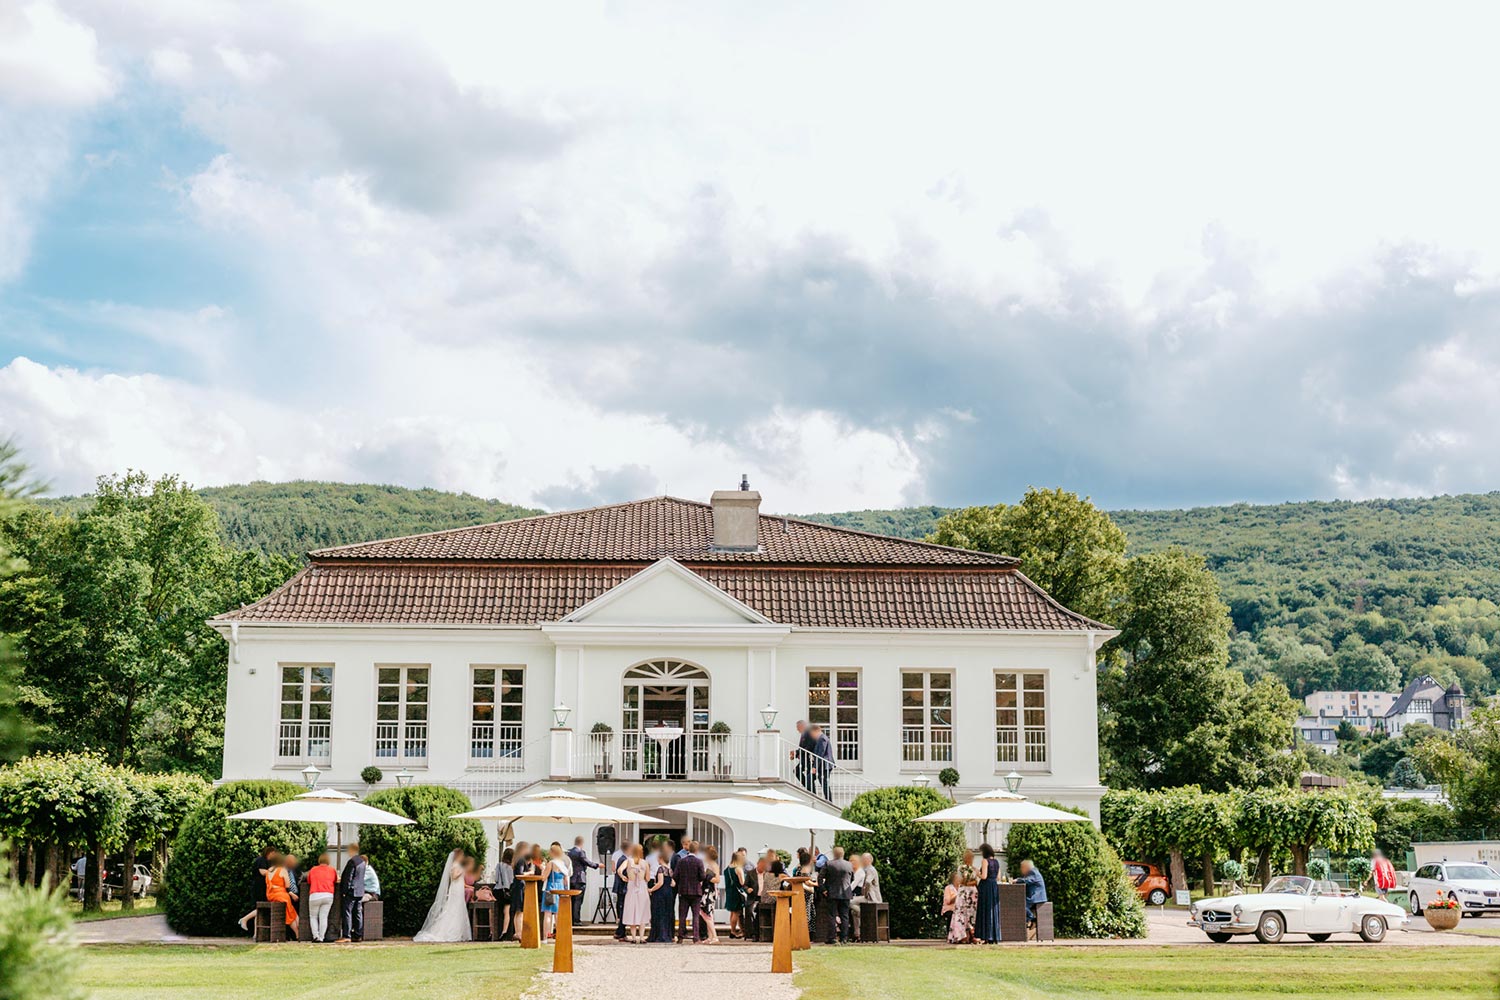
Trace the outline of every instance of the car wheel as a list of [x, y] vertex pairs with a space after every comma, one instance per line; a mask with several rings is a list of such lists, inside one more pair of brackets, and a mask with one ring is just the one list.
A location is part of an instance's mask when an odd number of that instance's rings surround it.
[[1411, 888], [1408, 895], [1409, 909], [1414, 917], [1422, 915], [1422, 909], [1420, 901], [1420, 892], [1415, 888]]
[[1280, 912], [1270, 911], [1262, 915], [1255, 931], [1256, 937], [1263, 943], [1273, 944], [1278, 943], [1283, 939], [1285, 932], [1284, 920]]
[[1147, 898], [1149, 905], [1156, 906], [1163, 906], [1167, 897], [1165, 892], [1160, 889], [1154, 889], [1149, 894]]
[[1329, 933], [1314, 933], [1308, 935], [1311, 940], [1319, 943], [1326, 942], [1332, 935]]
[[1233, 935], [1226, 933], [1209, 933], [1208, 936], [1211, 941], [1220, 944], [1227, 943], [1232, 939]]
[[1362, 939], [1371, 943], [1376, 943], [1384, 939], [1387, 928], [1385, 920], [1380, 916], [1372, 914], [1364, 917], [1361, 922], [1359, 933]]

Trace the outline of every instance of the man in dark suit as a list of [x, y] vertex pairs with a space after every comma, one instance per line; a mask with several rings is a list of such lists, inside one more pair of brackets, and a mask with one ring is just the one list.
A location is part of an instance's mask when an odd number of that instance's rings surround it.
[[848, 943], [851, 928], [850, 903], [852, 896], [853, 867], [845, 858], [845, 848], [836, 846], [833, 850], [833, 858], [825, 863], [819, 875], [820, 884], [824, 886], [827, 900], [831, 907], [827, 943], [832, 945], [835, 941], [835, 933], [839, 943]]
[[692, 937], [695, 944], [701, 940], [700, 934], [701, 904], [705, 871], [704, 862], [694, 853], [680, 853], [671, 869], [677, 897], [677, 917], [678, 923], [677, 942], [681, 943], [686, 936], [682, 921], [689, 918]]
[[339, 884], [342, 902], [343, 934], [339, 939], [340, 943], [357, 942], [362, 940], [363, 930], [363, 899], [365, 891], [366, 864], [359, 851], [359, 847], [357, 843], [348, 845], [349, 859], [343, 868]]
[[809, 791], [816, 792], [821, 784], [822, 796], [831, 802], [830, 785], [830, 777], [833, 761], [833, 750], [830, 740], [820, 725], [814, 724], [809, 729], [807, 734], [810, 738], [812, 759], [812, 780], [809, 784]]
[[569, 889], [579, 890], [579, 895], [571, 897], [573, 923], [576, 927], [581, 921], [581, 911], [583, 903], [583, 891], [586, 886], [588, 869], [597, 869], [601, 866], [589, 859], [583, 846], [585, 842], [583, 836], [577, 836], [573, 847], [567, 853], [572, 865], [572, 870], [569, 882]]

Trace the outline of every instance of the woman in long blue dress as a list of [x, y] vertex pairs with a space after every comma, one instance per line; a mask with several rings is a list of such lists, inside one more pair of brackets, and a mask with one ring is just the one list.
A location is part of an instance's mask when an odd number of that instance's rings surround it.
[[978, 902], [975, 935], [983, 943], [996, 943], [1000, 940], [998, 905], [998, 884], [999, 862], [991, 845], [984, 843], [980, 848], [982, 859], [979, 865]]
[[550, 939], [554, 936], [556, 917], [561, 897], [556, 895], [557, 890], [566, 890], [571, 872], [571, 865], [558, 843], [553, 843], [544, 869], [547, 876], [544, 884], [546, 891], [543, 898], [543, 929], [545, 938]]
[[661, 843], [657, 848], [655, 876], [650, 888], [652, 910], [651, 915], [652, 925], [650, 941], [656, 943], [673, 943], [674, 905], [674, 887], [671, 875], [669, 843]]

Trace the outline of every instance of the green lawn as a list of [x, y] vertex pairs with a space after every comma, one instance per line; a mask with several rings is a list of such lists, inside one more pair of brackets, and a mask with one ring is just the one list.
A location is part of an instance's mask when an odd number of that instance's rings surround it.
[[131, 911], [123, 911], [121, 901], [117, 899], [112, 901], [102, 902], [102, 910], [84, 914], [81, 902], [70, 897], [67, 902], [68, 909], [76, 921], [93, 921], [153, 914], [157, 912], [157, 897], [147, 896], [146, 898], [135, 900], [135, 908]]
[[1297, 998], [1355, 995], [1365, 997], [1494, 996], [1500, 979], [1500, 952], [1484, 947], [1433, 950], [1402, 947], [1268, 947], [1227, 945], [1222, 947], [1061, 947], [965, 949], [914, 947], [815, 949], [795, 955], [797, 985], [815, 1000], [882, 1000], [915, 997], [982, 997], [988, 1000], [1011, 998], [1078, 997], [1144, 998], [1165, 995], [1235, 997], [1273, 996]]
[[536, 972], [551, 963], [551, 949], [524, 952], [517, 948], [468, 945], [410, 947], [372, 944], [357, 946], [116, 946], [95, 946], [84, 949], [82, 981], [92, 1000], [137, 1000], [142, 996], [171, 1000], [284, 1000], [350, 998], [389, 1000], [404, 998], [439, 998], [443, 1000], [492, 1000], [499, 997], [515, 997], [525, 990]]

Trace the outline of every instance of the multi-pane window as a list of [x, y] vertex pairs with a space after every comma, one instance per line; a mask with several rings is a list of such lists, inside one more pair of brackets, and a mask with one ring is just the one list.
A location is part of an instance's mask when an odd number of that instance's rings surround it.
[[377, 690], [375, 754], [378, 759], [418, 761], [425, 762], [427, 756], [429, 684], [430, 667], [426, 665], [379, 665], [377, 669]]
[[810, 670], [808, 674], [807, 721], [822, 727], [833, 746], [835, 760], [844, 767], [858, 767], [860, 763], [860, 673], [856, 670]]
[[329, 665], [281, 665], [281, 690], [277, 756], [282, 759], [328, 762], [330, 758], [333, 667]]
[[517, 666], [475, 666], [472, 670], [472, 706], [470, 758], [478, 760], [516, 757], [520, 752], [523, 742], [523, 690], [524, 668]]
[[909, 766], [945, 765], [953, 761], [953, 675], [951, 671], [909, 671], [902, 671], [902, 762]]
[[997, 765], [1043, 765], [1047, 764], [1046, 683], [1045, 673], [997, 672], [995, 676], [996, 754]]

